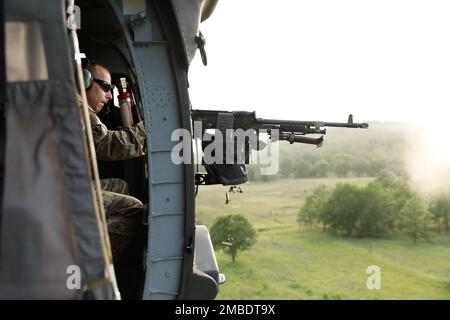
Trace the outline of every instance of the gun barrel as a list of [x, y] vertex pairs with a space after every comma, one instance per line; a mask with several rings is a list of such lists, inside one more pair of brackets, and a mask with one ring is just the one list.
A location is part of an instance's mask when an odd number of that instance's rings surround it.
[[324, 122], [324, 126], [329, 127], [337, 127], [354, 128], [368, 128], [368, 123], [344, 123], [328, 122]]
[[334, 122], [312, 121], [301, 121], [289, 120], [267, 119], [257, 118], [257, 123], [263, 125], [280, 125], [299, 126], [316, 127], [314, 128], [327, 127], [332, 127], [355, 128], [368, 128], [368, 123], [358, 123], [348, 122], [344, 123]]
[[287, 129], [289, 128], [295, 131], [300, 129], [306, 133], [323, 133], [320, 128], [325, 127], [359, 128], [368, 128], [368, 123], [353, 123], [353, 115], [349, 115], [348, 122], [341, 122], [307, 121], [286, 120], [272, 119], [256, 118], [255, 112], [241, 111], [225, 111], [203, 110], [191, 110], [191, 113], [194, 119], [205, 121], [211, 126], [215, 126], [219, 124], [219, 117], [222, 123], [224, 121], [232, 125], [234, 124], [240, 128], [246, 129], [259, 127], [266, 128], [270, 128], [274, 126], [278, 126], [282, 129]]

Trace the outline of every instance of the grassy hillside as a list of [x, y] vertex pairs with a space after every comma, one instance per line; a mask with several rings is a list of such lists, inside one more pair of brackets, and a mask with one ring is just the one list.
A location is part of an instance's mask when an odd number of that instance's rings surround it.
[[217, 216], [230, 213], [240, 213], [247, 217], [256, 228], [287, 226], [297, 226], [296, 216], [305, 199], [314, 188], [322, 184], [329, 186], [333, 186], [339, 182], [344, 182], [353, 183], [360, 186], [367, 184], [372, 178], [326, 178], [322, 179], [286, 179], [273, 181], [269, 183], [257, 182], [251, 182], [241, 186], [243, 193], [229, 193], [230, 202], [225, 204], [226, 195], [228, 188], [220, 185], [204, 186], [200, 186], [199, 192], [196, 203], [197, 220], [197, 224], [202, 224], [211, 225]]
[[[227, 276], [227, 282], [220, 287], [219, 299], [450, 299], [450, 235], [433, 236], [432, 243], [420, 242], [414, 246], [408, 239], [372, 240], [364, 240], [336, 238], [317, 232], [306, 232], [299, 229], [296, 220], [297, 213], [308, 193], [320, 184], [331, 186], [339, 182], [350, 182], [361, 186], [369, 182], [370, 178], [345, 179], [279, 180], [268, 183], [250, 183], [243, 186], [244, 193], [230, 194], [230, 204], [225, 205], [225, 193], [227, 188], [220, 186], [201, 187], [197, 200], [197, 223], [203, 223], [210, 226], [216, 216], [232, 213], [239, 213], [245, 215], [257, 229], [258, 239], [257, 243], [251, 250], [240, 253], [234, 265], [229, 257], [220, 252], [217, 256], [220, 269]], [[378, 265], [381, 269], [381, 290], [369, 290], [366, 286], [367, 275], [366, 270], [369, 265]]]

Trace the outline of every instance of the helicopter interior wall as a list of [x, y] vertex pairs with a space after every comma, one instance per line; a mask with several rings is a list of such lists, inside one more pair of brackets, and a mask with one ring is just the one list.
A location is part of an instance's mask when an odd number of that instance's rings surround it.
[[[82, 23], [79, 35], [80, 49], [86, 56], [86, 58], [103, 65], [110, 70], [112, 77], [112, 81], [116, 86], [120, 83], [119, 75], [126, 76], [130, 89], [138, 101], [139, 93], [136, 84], [131, 80], [137, 78], [130, 75], [132, 68], [128, 51], [116, 18], [113, 11], [108, 5], [107, 1], [78, 1], [77, 3], [80, 7], [82, 19]], [[140, 158], [121, 161], [98, 161], [98, 166], [101, 179], [108, 178], [120, 178], [124, 180], [128, 183], [130, 195], [135, 197], [145, 203], [148, 202], [147, 184], [145, 170], [145, 156]], [[114, 105], [114, 99], [107, 104], [99, 114], [100, 118], [109, 129], [113, 130], [121, 127], [119, 107]]]

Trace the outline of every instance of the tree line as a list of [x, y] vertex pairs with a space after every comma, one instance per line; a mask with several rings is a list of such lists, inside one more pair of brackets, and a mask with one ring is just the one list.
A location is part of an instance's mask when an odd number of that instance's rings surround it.
[[405, 177], [406, 173], [403, 164], [403, 157], [408, 146], [406, 139], [406, 129], [404, 124], [396, 123], [371, 123], [369, 130], [360, 130], [329, 128], [323, 146], [319, 148], [311, 145], [299, 144], [290, 145], [286, 142], [280, 142], [279, 170], [276, 175], [269, 176], [259, 175], [261, 165], [248, 165], [248, 175], [250, 181], [267, 181], [285, 178], [314, 178], [337, 177], [374, 177], [382, 168], [393, 172], [397, 175]]
[[317, 188], [307, 197], [303, 206], [299, 211], [297, 220], [300, 225], [308, 229], [318, 229], [336, 236], [363, 238], [384, 238], [399, 234], [407, 234], [415, 243], [419, 238], [429, 239], [429, 231], [437, 228], [448, 233], [449, 227], [450, 203], [450, 196], [444, 195], [433, 198], [427, 206], [425, 202], [417, 193], [412, 191], [405, 180], [386, 170], [381, 170], [375, 179], [365, 187], [361, 188], [351, 184], [339, 184], [332, 189], [323, 185]]

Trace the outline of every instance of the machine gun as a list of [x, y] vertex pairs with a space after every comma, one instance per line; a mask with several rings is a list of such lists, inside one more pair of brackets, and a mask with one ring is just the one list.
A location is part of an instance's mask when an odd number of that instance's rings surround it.
[[[258, 131], [264, 129], [270, 135], [271, 130], [277, 129], [279, 133], [279, 140], [284, 140], [288, 141], [292, 144], [296, 142], [321, 146], [323, 142], [323, 137], [326, 133], [325, 127], [358, 128], [368, 128], [368, 123], [354, 123], [352, 114], [350, 114], [346, 123], [334, 122], [312, 121], [280, 120], [257, 118], [255, 112], [239, 111], [226, 111], [204, 110], [191, 110], [192, 121], [201, 121], [204, 129], [217, 129], [224, 131], [227, 129], [244, 129], [242, 130], [254, 129]], [[308, 134], [321, 134], [322, 136], [318, 138], [304, 137]]]
[[[312, 144], [320, 147], [323, 142], [323, 137], [326, 133], [325, 127], [356, 128], [368, 128], [368, 123], [357, 123], [353, 122], [353, 116], [350, 114], [346, 123], [335, 122], [311, 121], [280, 120], [257, 118], [255, 112], [239, 111], [194, 110], [191, 110], [191, 116], [194, 123], [194, 128], [196, 122], [201, 122], [201, 126], [203, 130], [214, 129], [218, 129], [224, 136], [226, 131], [230, 129], [235, 130], [240, 129], [245, 130], [255, 130], [258, 137], [258, 145], [252, 149], [261, 150], [266, 145], [259, 141], [259, 132], [262, 131], [268, 134], [272, 141], [281, 140], [289, 141], [291, 144], [296, 143]], [[196, 180], [197, 184], [212, 184], [221, 183], [225, 185], [233, 185], [247, 182], [246, 171], [245, 164], [239, 163], [203, 163], [208, 174], [196, 174]], [[245, 163], [248, 163], [250, 149], [248, 146], [245, 150]], [[318, 138], [312, 137], [306, 137], [310, 134], [317, 134], [322, 135]], [[211, 140], [202, 142], [203, 148], [209, 144]]]

